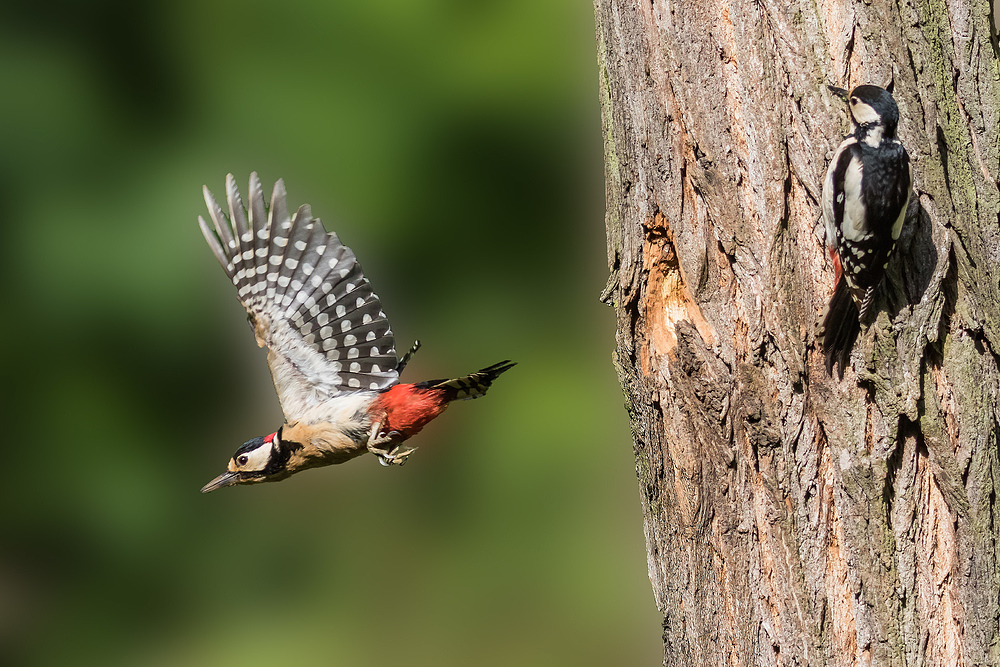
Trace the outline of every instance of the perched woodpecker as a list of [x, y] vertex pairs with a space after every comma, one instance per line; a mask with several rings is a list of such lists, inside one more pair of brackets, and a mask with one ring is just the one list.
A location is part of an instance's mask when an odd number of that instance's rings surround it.
[[442, 412], [452, 400], [480, 398], [499, 375], [515, 365], [507, 360], [461, 378], [399, 385], [399, 373], [419, 345], [418, 341], [401, 360], [396, 357], [394, 338], [384, 311], [351, 250], [325, 229], [306, 204], [289, 217], [283, 181], [276, 181], [268, 211], [256, 172], [249, 180], [249, 217], [231, 173], [226, 179], [228, 219], [206, 186], [204, 196], [213, 225], [198, 217], [206, 241], [238, 291], [259, 347], [267, 347], [267, 360], [285, 421], [276, 432], [244, 442], [233, 455], [226, 471], [201, 488], [204, 493], [230, 485], [282, 480], [301, 470], [344, 462], [369, 451], [384, 465], [403, 464], [414, 450], [401, 444]]
[[849, 92], [829, 86], [833, 92], [848, 101], [853, 130], [840, 145], [827, 170], [823, 189], [822, 204], [828, 248], [835, 267], [836, 287], [823, 321], [824, 348], [828, 373], [838, 363], [842, 374], [862, 324], [868, 315], [901, 231], [912, 188], [912, 179], [908, 154], [896, 136], [899, 115], [897, 106], [889, 91], [873, 85], [861, 85]]

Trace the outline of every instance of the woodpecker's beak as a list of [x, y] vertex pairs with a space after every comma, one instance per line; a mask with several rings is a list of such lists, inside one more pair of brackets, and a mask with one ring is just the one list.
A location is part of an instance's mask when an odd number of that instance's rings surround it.
[[227, 471], [214, 479], [204, 486], [201, 490], [202, 493], [206, 493], [228, 486], [238, 483], [239, 473], [229, 472]]
[[850, 94], [848, 90], [828, 85], [828, 89], [836, 95], [846, 102], [849, 100], [849, 96]]

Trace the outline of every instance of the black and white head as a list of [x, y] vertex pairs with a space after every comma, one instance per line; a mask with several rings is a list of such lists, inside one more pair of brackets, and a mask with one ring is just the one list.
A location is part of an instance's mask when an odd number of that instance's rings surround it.
[[240, 446], [229, 461], [227, 471], [206, 484], [201, 490], [204, 494], [226, 486], [281, 480], [289, 476], [288, 464], [291, 452], [281, 444], [280, 431], [269, 435], [252, 439]]
[[849, 92], [830, 86], [831, 90], [848, 102], [851, 116], [856, 128], [854, 134], [857, 139], [875, 147], [879, 146], [883, 140], [894, 139], [899, 117], [898, 107], [889, 90], [873, 85], [860, 85]]

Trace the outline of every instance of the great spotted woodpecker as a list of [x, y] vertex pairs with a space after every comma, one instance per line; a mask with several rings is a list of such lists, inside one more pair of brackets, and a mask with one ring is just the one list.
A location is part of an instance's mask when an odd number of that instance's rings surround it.
[[912, 188], [912, 180], [908, 154], [896, 136], [899, 112], [890, 91], [871, 85], [860, 85], [850, 92], [830, 86], [831, 91], [848, 101], [854, 131], [840, 144], [828, 168], [823, 188], [822, 205], [826, 229], [826, 239], [835, 269], [836, 287], [823, 320], [823, 336], [827, 372], [838, 364], [842, 375], [857, 336], [872, 307], [875, 295], [901, 232]]
[[328, 233], [306, 204], [289, 217], [283, 181], [276, 181], [268, 211], [256, 172], [249, 178], [249, 218], [232, 175], [227, 176], [228, 219], [206, 186], [203, 194], [214, 226], [199, 216], [199, 224], [206, 241], [236, 287], [259, 347], [267, 347], [267, 360], [285, 421], [276, 432], [244, 442], [233, 455], [226, 471], [201, 488], [206, 493], [230, 485], [282, 480], [301, 470], [344, 462], [369, 451], [384, 465], [403, 464], [414, 450], [401, 444], [441, 413], [452, 400], [477, 398], [485, 394], [493, 381], [515, 364], [507, 360], [461, 378], [399, 385], [399, 373], [419, 344], [397, 361], [393, 335], [379, 301], [350, 249], [342, 244], [335, 233]]

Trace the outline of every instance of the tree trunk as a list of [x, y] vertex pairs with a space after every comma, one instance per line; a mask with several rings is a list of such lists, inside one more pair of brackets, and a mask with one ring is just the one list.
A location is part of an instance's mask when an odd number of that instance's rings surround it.
[[[653, 591], [663, 622], [665, 665], [983, 665], [1000, 663], [998, 399], [1000, 336], [1000, 193], [996, 184], [1000, 166], [1000, 70], [991, 8], [986, 0], [832, 1], [729, 0], [720, 4], [695, 0], [595, 0], [607, 184], [607, 228], [611, 277], [602, 299], [614, 304], [618, 325], [614, 357], [631, 420]], [[892, 81], [900, 112], [900, 136], [912, 159], [915, 190], [877, 319], [860, 336], [843, 379], [828, 376], [814, 327], [835, 286], [820, 234], [820, 195], [827, 161], [849, 127], [846, 105], [826, 89]]]

